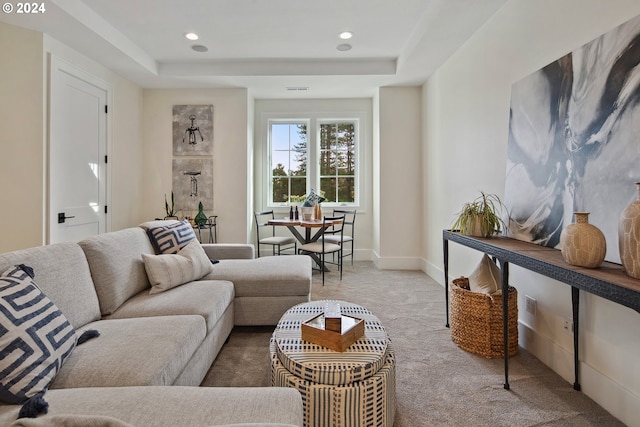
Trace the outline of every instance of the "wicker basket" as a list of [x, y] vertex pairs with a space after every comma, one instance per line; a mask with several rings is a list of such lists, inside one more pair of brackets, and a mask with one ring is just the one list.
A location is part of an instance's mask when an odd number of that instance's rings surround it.
[[[504, 356], [503, 331], [503, 319], [502, 296], [491, 296], [487, 294], [469, 291], [468, 278], [462, 277], [454, 279], [450, 289], [450, 326], [452, 341], [462, 349], [489, 358]], [[518, 353], [518, 321], [517, 290], [509, 285], [508, 300], [508, 352], [510, 357]]]

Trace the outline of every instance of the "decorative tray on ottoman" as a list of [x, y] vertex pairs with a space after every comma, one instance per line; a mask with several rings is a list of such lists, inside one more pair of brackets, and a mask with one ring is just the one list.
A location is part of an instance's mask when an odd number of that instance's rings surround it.
[[[364, 335], [364, 320], [346, 315], [341, 315], [340, 319], [334, 318], [325, 318], [324, 312], [301, 324], [301, 336], [303, 340], [340, 352], [343, 352], [359, 338]], [[335, 326], [339, 319], [339, 329]]]

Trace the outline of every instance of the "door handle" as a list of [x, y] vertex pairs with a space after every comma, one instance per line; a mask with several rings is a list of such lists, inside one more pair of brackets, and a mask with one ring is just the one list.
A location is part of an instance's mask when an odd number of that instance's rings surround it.
[[65, 213], [63, 212], [59, 213], [58, 214], [58, 223], [65, 223], [65, 220], [68, 219], [75, 218], [75, 216], [65, 216]]

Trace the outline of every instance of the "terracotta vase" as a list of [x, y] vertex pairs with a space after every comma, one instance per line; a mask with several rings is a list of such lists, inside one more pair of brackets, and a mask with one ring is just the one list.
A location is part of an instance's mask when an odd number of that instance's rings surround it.
[[627, 274], [632, 277], [640, 279], [640, 182], [636, 183], [637, 189], [637, 200], [633, 202], [623, 210], [620, 217], [618, 231], [619, 251], [622, 264]]
[[563, 229], [560, 238], [561, 252], [563, 257], [566, 262], [572, 265], [590, 268], [595, 268], [600, 266], [604, 259], [606, 252], [606, 241], [603, 233], [595, 226], [588, 222], [588, 212], [575, 212], [575, 223], [570, 224]]

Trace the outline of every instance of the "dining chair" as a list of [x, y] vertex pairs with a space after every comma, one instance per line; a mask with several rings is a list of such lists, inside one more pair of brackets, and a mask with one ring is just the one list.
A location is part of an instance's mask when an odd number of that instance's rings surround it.
[[300, 246], [299, 253], [314, 253], [320, 256], [320, 269], [322, 273], [322, 283], [324, 287], [325, 275], [325, 258], [326, 254], [332, 254], [337, 253], [338, 260], [337, 264], [340, 275], [340, 280], [342, 280], [342, 248], [341, 244], [329, 242], [327, 238], [330, 236], [340, 237], [338, 241], [342, 241], [345, 216], [327, 216], [323, 217], [322, 234], [315, 242], [308, 243]]
[[[277, 255], [281, 255], [281, 251], [284, 250], [291, 249], [291, 245], [293, 245], [293, 253], [297, 254], [297, 242], [295, 238], [291, 236], [287, 237], [280, 236], [276, 236], [275, 226], [267, 224], [270, 219], [275, 219], [275, 215], [273, 210], [267, 211], [255, 212], [254, 215], [256, 225], [257, 245], [257, 256], [260, 257], [260, 249], [261, 245], [271, 245], [274, 256], [276, 253], [276, 246], [277, 248]], [[269, 227], [272, 228], [270, 235], [265, 235], [267, 233], [262, 233], [260, 231]], [[261, 234], [266, 236], [261, 237]]]
[[[330, 234], [326, 236], [327, 242], [339, 244], [343, 246], [342, 251], [342, 258], [349, 256], [351, 257], [351, 265], [353, 265], [354, 251], [354, 239], [356, 210], [333, 209], [333, 216], [344, 215], [345, 219], [343, 225], [350, 228], [349, 234], [342, 234], [342, 237], [336, 234]], [[350, 243], [350, 252], [345, 252], [344, 243]]]

